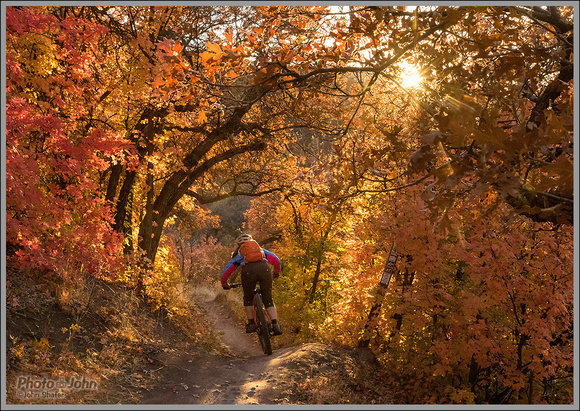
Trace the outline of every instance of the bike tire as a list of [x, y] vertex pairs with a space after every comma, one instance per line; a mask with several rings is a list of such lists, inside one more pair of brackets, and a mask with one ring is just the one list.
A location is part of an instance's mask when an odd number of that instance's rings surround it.
[[267, 323], [263, 304], [260, 296], [257, 292], [254, 296], [254, 304], [256, 313], [256, 317], [258, 328], [257, 332], [261, 348], [266, 355], [271, 355], [272, 353], [270, 334]]

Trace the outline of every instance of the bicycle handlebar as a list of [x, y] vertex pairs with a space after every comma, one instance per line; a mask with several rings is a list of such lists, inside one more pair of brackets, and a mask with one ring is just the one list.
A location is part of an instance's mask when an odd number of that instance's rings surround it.
[[[235, 288], [242, 287], [242, 284], [240, 283], [235, 283], [233, 284], [229, 284], [230, 289]], [[259, 293], [261, 292], [259, 287], [257, 283], [256, 285], [256, 288], [254, 289], [254, 293]]]

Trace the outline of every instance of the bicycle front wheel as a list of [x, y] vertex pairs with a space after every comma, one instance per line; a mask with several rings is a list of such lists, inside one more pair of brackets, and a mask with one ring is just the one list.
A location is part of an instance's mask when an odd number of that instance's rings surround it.
[[260, 294], [256, 293], [254, 296], [254, 306], [258, 328], [258, 334], [260, 345], [263, 351], [267, 355], [271, 355], [272, 351], [270, 337], [270, 333], [268, 327], [264, 310], [264, 306], [262, 302]]

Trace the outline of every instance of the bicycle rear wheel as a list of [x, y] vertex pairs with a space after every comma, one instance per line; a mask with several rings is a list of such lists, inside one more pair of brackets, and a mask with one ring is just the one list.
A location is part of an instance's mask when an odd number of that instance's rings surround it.
[[256, 319], [258, 327], [258, 334], [260, 345], [263, 351], [267, 355], [271, 355], [272, 351], [270, 338], [270, 334], [267, 323], [263, 304], [259, 293], [255, 293], [254, 298], [254, 306], [256, 315]]

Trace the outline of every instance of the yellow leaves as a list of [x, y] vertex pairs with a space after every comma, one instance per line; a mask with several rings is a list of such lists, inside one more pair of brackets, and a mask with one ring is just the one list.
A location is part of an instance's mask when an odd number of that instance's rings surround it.
[[164, 38], [164, 40], [156, 45], [161, 50], [167, 53], [170, 53], [171, 51], [171, 43], [170, 39]]
[[53, 70], [58, 64], [55, 54], [55, 46], [50, 37], [35, 33], [25, 33], [15, 39], [14, 46], [17, 56], [17, 60], [21, 63], [25, 63], [28, 70], [32, 70], [38, 76], [43, 77], [51, 74]]
[[178, 80], [174, 77], [169, 77], [165, 82], [164, 86], [167, 88], [172, 88], [178, 86], [179, 84]]
[[547, 142], [550, 143], [557, 144], [563, 142], [570, 142], [572, 139], [573, 121], [565, 115], [556, 114], [550, 106], [548, 109], [544, 110], [544, 114], [546, 117], [547, 125], [545, 137], [547, 138]]
[[181, 53], [184, 47], [180, 44], [176, 42], [175, 43], [168, 39], [164, 39], [164, 41], [157, 44], [158, 51], [157, 55], [161, 64], [158, 67], [159, 70], [154, 80], [151, 85], [153, 89], [161, 89], [161, 91], [166, 92], [179, 86], [180, 82], [184, 80], [186, 72], [189, 66], [187, 62], [182, 59]]
[[262, 84], [268, 86], [275, 86], [277, 83], [276, 78], [274, 75], [279, 72], [279, 68], [272, 64], [269, 65], [257, 71], [252, 80], [254, 84]]
[[25, 345], [24, 343], [20, 343], [18, 342], [18, 338], [11, 335], [10, 334], [10, 338], [12, 342], [12, 346], [10, 350], [11, 353], [18, 358], [22, 358], [25, 349]]
[[184, 47], [180, 44], [176, 42], [172, 42], [172, 40], [165, 38], [162, 42], [158, 43], [157, 42], [157, 47], [162, 51], [170, 55], [176, 55], [180, 54]]
[[560, 179], [568, 180], [573, 178], [573, 163], [568, 159], [566, 155], [560, 155], [555, 162], [545, 167], [544, 169], [560, 177]]
[[202, 52], [200, 55], [200, 56], [202, 60], [203, 64], [209, 64], [211, 60], [215, 57], [215, 55], [214, 53], [206, 52]]
[[13, 345], [10, 349], [11, 354], [16, 357], [20, 359], [24, 358], [25, 352], [37, 359], [47, 358], [47, 354], [50, 348], [50, 344], [47, 338], [43, 337], [39, 339], [34, 338], [24, 343], [19, 343], [17, 338], [10, 336]]
[[36, 341], [34, 341], [32, 346], [33, 350], [44, 351], [48, 350], [50, 347], [49, 343], [47, 338], [42, 337], [40, 340]]
[[490, 126], [491, 127], [486, 127], [481, 130], [474, 130], [472, 136], [474, 141], [481, 146], [486, 145], [490, 148], [494, 150], [505, 150], [507, 145], [510, 140], [508, 135], [502, 128], [495, 126], [496, 127]]
[[450, 398], [453, 404], [473, 404], [475, 401], [475, 395], [472, 391], [459, 389], [459, 390], [453, 392], [450, 396]]

